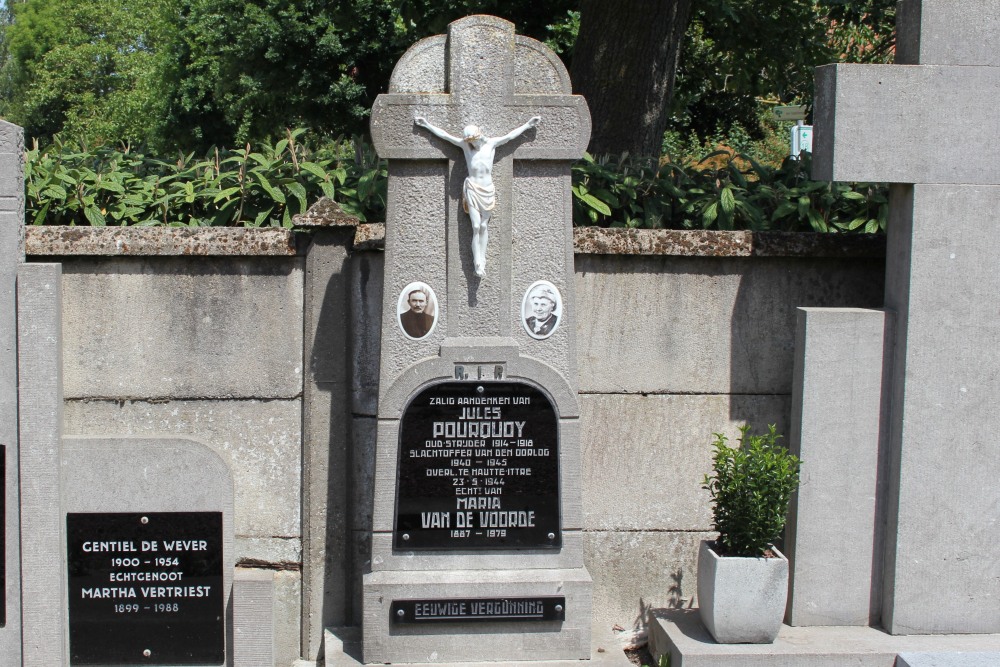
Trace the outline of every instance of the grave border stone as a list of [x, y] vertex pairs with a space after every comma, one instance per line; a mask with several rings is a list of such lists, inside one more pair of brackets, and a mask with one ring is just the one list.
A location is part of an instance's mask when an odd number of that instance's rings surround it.
[[22, 163], [23, 147], [23, 131], [16, 125], [0, 120], [0, 443], [4, 460], [3, 482], [0, 492], [4, 494], [3, 515], [0, 519], [6, 538], [0, 547], [3, 551], [4, 584], [0, 589], [0, 603], [6, 607], [6, 623], [0, 626], [0, 662], [7, 664], [21, 664], [21, 590], [18, 461], [18, 385], [16, 284], [18, 267], [24, 260], [24, 189]]
[[60, 489], [63, 395], [62, 391], [61, 268], [60, 264], [25, 264], [20, 267], [18, 277], [19, 475], [20, 480], [21, 576], [22, 659], [26, 665], [64, 665], [66, 638], [65, 570], [61, 565], [63, 520], [60, 504]]

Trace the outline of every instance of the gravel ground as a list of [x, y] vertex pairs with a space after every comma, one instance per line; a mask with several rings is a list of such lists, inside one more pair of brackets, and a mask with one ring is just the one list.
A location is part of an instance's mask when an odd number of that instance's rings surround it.
[[655, 667], [653, 659], [646, 646], [636, 649], [629, 649], [625, 650], [625, 653], [632, 663], [638, 667]]

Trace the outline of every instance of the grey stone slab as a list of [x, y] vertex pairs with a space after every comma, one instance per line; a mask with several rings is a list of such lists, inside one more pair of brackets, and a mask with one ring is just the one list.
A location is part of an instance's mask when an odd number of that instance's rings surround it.
[[345, 324], [351, 316], [350, 285], [352, 278], [348, 250], [353, 234], [353, 229], [317, 230], [309, 248], [305, 264], [304, 337], [306, 368], [302, 414], [303, 442], [302, 528], [304, 552], [302, 559], [303, 595], [302, 654], [313, 658], [320, 656], [323, 627], [344, 622], [348, 607], [346, 594], [350, 560], [346, 557], [347, 545], [343, 537], [349, 530], [351, 462], [351, 356], [352, 331]]
[[29, 228], [26, 237], [29, 254], [48, 257], [79, 256], [256, 256], [295, 257], [298, 253], [295, 233], [291, 230], [276, 228], [199, 227], [189, 228], [155, 227], [102, 227], [48, 226]]
[[23, 215], [24, 188], [23, 171], [23, 129], [0, 119], [0, 203], [0, 210], [20, 210]]
[[[1000, 183], [1000, 136], [976, 129], [1000, 125], [1000, 108], [995, 104], [1000, 92], [1000, 67], [927, 65], [917, 67], [839, 64], [817, 68], [814, 128], [813, 177], [821, 180], [940, 184], [971, 184], [994, 185]], [[891, 147], [891, 150], [872, 150], [873, 146]], [[969, 155], [977, 155], [980, 159], [970, 160]]]
[[352, 342], [353, 352], [351, 364], [352, 376], [351, 396], [353, 413], [374, 416], [377, 412], [379, 389], [379, 363], [382, 333], [381, 329], [384, 273], [384, 253], [362, 252], [354, 255], [350, 277], [350, 299], [351, 303], [350, 324], [354, 333]]
[[[502, 664], [512, 667], [579, 667], [584, 664], [590, 667], [629, 667], [633, 664], [625, 654], [617, 637], [608, 629], [595, 624], [591, 631], [591, 651], [589, 660], [584, 663], [578, 660], [522, 660], [506, 661]], [[325, 660], [324, 667], [356, 667], [362, 665], [362, 644], [360, 628], [354, 627], [333, 627], [325, 629], [324, 634]], [[498, 663], [494, 661], [462, 663], [465, 667], [495, 667]], [[431, 663], [393, 663], [399, 665], [426, 665]], [[294, 665], [291, 667], [316, 667], [314, 662], [312, 665]]]
[[[399, 215], [407, 220], [423, 220], [434, 221], [450, 230], [461, 222], [448, 217], [445, 208], [445, 165], [427, 162], [401, 163], [391, 162], [388, 190], [386, 244], [384, 263], [380, 364], [382, 378], [396, 378], [407, 368], [422, 359], [435, 355], [448, 330], [451, 316], [447, 295], [447, 254], [440, 235], [428, 236], [428, 231], [420, 225], [408, 224], [404, 221], [394, 224], [393, 212], [399, 210]], [[434, 331], [419, 341], [407, 339], [397, 324], [397, 306], [399, 295], [408, 284], [417, 281], [427, 284], [435, 293], [439, 310]], [[378, 387], [380, 392], [386, 392], [387, 381]]]
[[0, 153], [0, 198], [16, 200], [20, 191], [19, 188], [23, 187], [23, 181], [20, 177], [22, 168], [20, 161], [16, 155], [7, 153]]
[[[20, 493], [20, 544], [22, 657], [25, 665], [62, 665], [65, 656], [66, 628], [63, 614], [52, 611], [66, 609], [62, 530], [64, 519], [60, 505], [60, 483], [62, 416], [62, 355], [60, 266], [55, 264], [24, 264], [19, 268], [17, 277], [18, 389], [17, 433], [11, 443], [18, 441]], [[8, 608], [8, 617], [18, 615], [17, 607]]]
[[[230, 618], [234, 569], [233, 516], [234, 499], [233, 478], [225, 461], [207, 445], [190, 438], [94, 437], [68, 436], [63, 438], [61, 461], [61, 491], [60, 524], [65, 513], [165, 512], [222, 512], [222, 558], [224, 615]], [[62, 621], [63, 615], [53, 614], [51, 605], [46, 612]], [[233, 649], [231, 639], [227, 638], [227, 653]], [[62, 661], [44, 664], [69, 664]]]
[[373, 531], [371, 550], [371, 571], [465, 570], [472, 571], [511, 569], [519, 568], [528, 569], [561, 568], [567, 569], [582, 566], [584, 558], [583, 545], [584, 533], [578, 530], [562, 530], [562, 548], [555, 550], [531, 549], [481, 551], [471, 550], [436, 550], [431, 552], [400, 549], [393, 550], [391, 533]]
[[897, 16], [896, 63], [906, 65], [977, 65], [1000, 66], [1000, 54], [994, 47], [995, 36], [1000, 30], [1000, 4], [995, 0], [964, 0], [960, 3], [949, 0], [904, 0], [898, 5]]
[[788, 446], [803, 460], [800, 487], [792, 500], [787, 527], [785, 553], [790, 561], [789, 607], [786, 619], [790, 625], [876, 625], [880, 615], [878, 592], [881, 571], [880, 502], [885, 490], [879, 476], [886, 463], [881, 459], [883, 430], [888, 424], [883, 405], [883, 354], [892, 350], [892, 314], [880, 310], [803, 308], [798, 310], [795, 390], [793, 396], [793, 424]]
[[[324, 641], [326, 649], [325, 667], [356, 667], [364, 664], [361, 657], [362, 643], [359, 628], [349, 627], [326, 628], [324, 635]], [[621, 648], [616, 644], [616, 640], [611, 633], [603, 633], [601, 637], [596, 636], [599, 629], [595, 626], [592, 631], [592, 644], [591, 657], [585, 664], [595, 667], [628, 667], [633, 664]], [[502, 663], [511, 667], [579, 667], [582, 663], [578, 660], [513, 660]], [[485, 662], [462, 662], [463, 667], [493, 667], [499, 663], [491, 661]], [[421, 662], [419, 663], [393, 663], [397, 665], [415, 667], [434, 663]], [[296, 663], [291, 667], [316, 667], [316, 663], [306, 663]]]
[[275, 667], [274, 647], [274, 591], [273, 572], [236, 568], [233, 580], [233, 664], [242, 667]]
[[237, 566], [250, 567], [269, 567], [297, 569], [302, 561], [302, 540], [295, 538], [270, 538], [237, 536], [235, 540], [236, 558]]
[[355, 529], [371, 530], [373, 526], [373, 517], [377, 436], [377, 420], [369, 417], [356, 417], [352, 421], [353, 457], [351, 461], [353, 468], [351, 476], [353, 484], [351, 526]]
[[897, 658], [896, 667], [994, 667], [1000, 663], [1000, 652], [960, 652], [914, 653], [901, 653]]
[[24, 203], [23, 198], [11, 197], [0, 197], [0, 217], [11, 214], [10, 220], [18, 221], [24, 219]]
[[363, 576], [371, 571], [372, 534], [370, 530], [365, 531], [357, 530], [348, 535], [351, 542], [349, 546], [352, 559], [352, 576], [348, 590], [351, 605], [348, 615], [352, 624], [360, 627], [363, 623]]
[[[429, 662], [436, 663], [481, 661], [485, 658], [498, 662], [515, 662], [529, 656], [536, 660], [565, 659], [587, 659], [590, 655], [591, 606], [589, 578], [583, 569], [574, 569], [412, 572], [375, 572], [365, 577], [365, 636], [363, 654], [365, 663]], [[502, 624], [476, 624], [391, 626], [389, 610], [393, 600], [438, 598], [491, 598], [558, 595], [566, 597], [565, 620], [561, 622], [509, 622]]]
[[672, 531], [679, 530], [707, 531], [711, 529], [711, 514], [708, 495], [701, 487], [703, 476], [711, 471], [713, 433], [722, 432], [732, 439], [738, 437], [738, 426], [745, 421], [753, 424], [758, 432], [775, 422], [780, 432], [788, 434], [790, 402], [786, 396], [586, 394], [581, 396], [581, 427], [584, 465], [583, 477], [584, 527], [587, 531], [602, 530]]
[[1000, 375], [1000, 319], [996, 318], [1000, 276], [994, 269], [996, 255], [992, 219], [1000, 203], [1000, 187], [918, 185], [893, 187], [890, 209], [886, 307], [896, 312], [895, 357], [892, 375], [893, 388], [889, 444], [890, 468], [883, 626], [895, 634], [1000, 631], [1000, 522], [990, 521], [1000, 503], [1000, 461], [990, 434], [1000, 429], [1000, 416], [995, 405]]
[[0, 591], [0, 604], [6, 604], [6, 625], [0, 628], [0, 664], [21, 664], [20, 565], [18, 422], [18, 386], [16, 285], [18, 266], [23, 260], [23, 191], [20, 157], [22, 133], [19, 127], [0, 120], [0, 169], [5, 175], [0, 175], [0, 443], [3, 447], [0, 453], [4, 458], [4, 478], [0, 481], [3, 495], [4, 516], [0, 517], [5, 533], [3, 561], [6, 565], [6, 590]]
[[835, 234], [806, 232], [686, 230], [607, 228], [587, 226], [574, 228], [574, 251], [580, 255], [647, 255], [709, 257], [786, 257], [869, 258], [884, 257], [885, 240], [883, 236], [864, 234]]
[[292, 665], [300, 659], [302, 596], [301, 575], [298, 571], [238, 568], [234, 579], [233, 604], [234, 667], [265, 665], [269, 667]]
[[706, 531], [589, 531], [584, 534], [586, 565], [593, 578], [594, 626], [610, 629], [616, 626], [624, 629], [627, 636], [640, 644], [647, 629], [647, 619], [650, 608], [687, 608], [694, 604], [697, 591], [697, 562], [699, 546], [702, 540], [715, 538], [716, 533]]
[[274, 625], [274, 638], [275, 666], [292, 665], [299, 660], [303, 652], [301, 640], [303, 633], [303, 604], [301, 572], [288, 570], [274, 572], [275, 601], [273, 621]]
[[[512, 332], [525, 354], [544, 362], [557, 369], [576, 367], [576, 350], [577, 319], [583, 317], [575, 291], [572, 235], [565, 231], [572, 228], [572, 213], [569, 170], [569, 163], [521, 161], [514, 164], [512, 226], [512, 277], [510, 308], [507, 321], [515, 323]], [[538, 280], [546, 280], [556, 287], [564, 302], [559, 324], [551, 336], [543, 340], [533, 339], [522, 326], [522, 301], [528, 289]], [[562, 244], [538, 243], [536, 239], [561, 238]]]
[[844, 307], [882, 307], [884, 262], [880, 259], [788, 258], [636, 257], [586, 255], [576, 257], [577, 312], [584, 314], [578, 321], [580, 388], [581, 392], [626, 393], [791, 394], [796, 306]]
[[303, 276], [301, 259], [229, 258], [177, 258], [165, 259], [116, 258], [111, 260], [81, 259], [65, 263], [64, 278], [65, 380], [67, 398], [295, 398], [303, 392], [302, 323]]
[[916, 651], [996, 651], [1000, 644], [1000, 635], [951, 635], [896, 637], [871, 627], [797, 627], [783, 626], [774, 644], [716, 644], [698, 619], [698, 610], [671, 610], [655, 609], [650, 614], [650, 650], [655, 660], [662, 655], [669, 655], [671, 667], [827, 667], [895, 667], [897, 653]]
[[[223, 458], [232, 471], [236, 494], [235, 531], [240, 537], [300, 538], [301, 450], [301, 404], [299, 400], [277, 401], [174, 401], [163, 403], [136, 401], [68, 401], [65, 407], [65, 432], [87, 436], [110, 435], [150, 437], [157, 435], [190, 436], [201, 439]], [[245, 557], [268, 558], [270, 549], [255, 554], [247, 553]]]

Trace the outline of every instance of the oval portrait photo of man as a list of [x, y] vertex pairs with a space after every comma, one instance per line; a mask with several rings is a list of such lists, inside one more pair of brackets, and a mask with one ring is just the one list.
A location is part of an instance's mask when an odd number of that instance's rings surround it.
[[562, 302], [560, 293], [554, 285], [548, 281], [540, 280], [532, 284], [526, 292], [522, 301], [522, 323], [527, 333], [535, 339], [545, 339], [552, 335], [559, 325], [562, 315]]
[[400, 329], [406, 337], [415, 340], [422, 339], [431, 333], [435, 327], [437, 319], [437, 301], [434, 291], [424, 282], [411, 282], [400, 293], [397, 306], [397, 317]]

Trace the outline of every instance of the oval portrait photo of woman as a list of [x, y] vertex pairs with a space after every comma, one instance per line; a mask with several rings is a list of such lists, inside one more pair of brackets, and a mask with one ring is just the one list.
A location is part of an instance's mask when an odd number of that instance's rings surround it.
[[397, 319], [401, 330], [406, 337], [415, 340], [422, 339], [431, 333], [435, 327], [437, 319], [437, 302], [435, 292], [424, 282], [411, 282], [400, 293], [397, 305]]
[[540, 280], [532, 284], [525, 293], [522, 303], [522, 323], [526, 332], [535, 339], [545, 339], [552, 335], [559, 325], [562, 314], [562, 302], [560, 293], [554, 285], [548, 281]]

